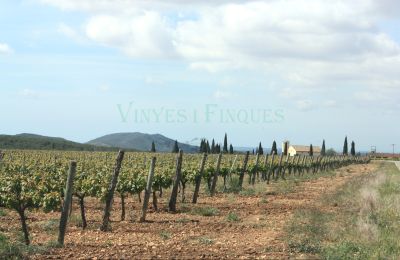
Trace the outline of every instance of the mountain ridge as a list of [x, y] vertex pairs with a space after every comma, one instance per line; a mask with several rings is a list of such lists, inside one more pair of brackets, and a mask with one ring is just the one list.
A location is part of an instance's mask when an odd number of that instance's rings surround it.
[[[134, 149], [140, 151], [149, 151], [151, 147], [151, 143], [154, 141], [157, 152], [170, 152], [172, 151], [175, 140], [158, 133], [154, 134], [145, 133], [137, 132], [122, 132], [120, 133], [114, 133], [105, 135], [92, 140], [85, 144], [88, 144], [105, 147], [119, 147], [125, 149]], [[186, 152], [197, 152], [199, 147], [179, 142], [178, 143], [179, 148]]]

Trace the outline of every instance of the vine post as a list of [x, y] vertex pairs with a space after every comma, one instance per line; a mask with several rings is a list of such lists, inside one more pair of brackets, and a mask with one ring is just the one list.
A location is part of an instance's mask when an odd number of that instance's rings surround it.
[[181, 150], [179, 150], [176, 161], [176, 172], [173, 186], [170, 199], [169, 202], [169, 211], [174, 212], [176, 211], [176, 204], [178, 192], [178, 188], [181, 178], [182, 159], [183, 155], [183, 151]]
[[69, 169], [66, 186], [64, 197], [64, 203], [62, 209], [59, 227], [58, 244], [62, 246], [64, 245], [64, 241], [66, 230], [67, 225], [70, 206], [72, 203], [72, 196], [73, 184], [76, 172], [76, 168], [77, 164], [76, 161], [71, 161], [70, 164]]
[[140, 222], [144, 222], [146, 217], [146, 212], [148, 207], [148, 203], [150, 198], [151, 193], [152, 181], [154, 174], [155, 169], [156, 157], [153, 157], [152, 156], [150, 169], [148, 177], [147, 184], [145, 191], [145, 194], [143, 202], [142, 213], [140, 220]]
[[103, 220], [102, 225], [100, 229], [101, 231], [105, 232], [110, 230], [109, 223], [110, 213], [111, 209], [115, 190], [118, 180], [118, 178], [122, 163], [124, 156], [124, 151], [120, 150], [117, 156], [114, 170], [112, 178], [106, 197], [106, 203], [103, 216]]
[[211, 193], [211, 196], [214, 196], [215, 194], [216, 184], [217, 182], [220, 169], [220, 166], [222, 157], [222, 153], [219, 153], [217, 161], [216, 169], [214, 173], [213, 180], [210, 193]]
[[201, 181], [204, 170], [205, 165], [207, 158], [207, 153], [203, 153], [203, 156], [200, 164], [200, 168], [198, 173], [195, 179], [195, 188], [192, 201], [193, 204], [197, 203], [197, 200], [200, 188]]
[[247, 169], [247, 167], [249, 156], [249, 151], [247, 151], [244, 159], [243, 167], [240, 174], [239, 181], [239, 186], [241, 190], [243, 183], [244, 175]]

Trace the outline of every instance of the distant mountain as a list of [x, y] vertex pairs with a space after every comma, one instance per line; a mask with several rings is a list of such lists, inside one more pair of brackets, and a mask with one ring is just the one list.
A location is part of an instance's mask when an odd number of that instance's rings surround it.
[[111, 151], [118, 150], [118, 148], [110, 147], [99, 147], [92, 145], [79, 143], [56, 137], [51, 137], [32, 134], [25, 134], [9, 135], [0, 135], [0, 149], [19, 149], [42, 150], [62, 150], [85, 151]]
[[[174, 144], [175, 140], [166, 137], [160, 134], [148, 134], [136, 132], [132, 133], [119, 133], [111, 134], [100, 137], [88, 142], [87, 144], [106, 147], [120, 147], [126, 149], [134, 149], [140, 151], [149, 151], [151, 147], [152, 142], [154, 141], [157, 152], [171, 152]], [[198, 147], [178, 142], [179, 148], [186, 152], [198, 152]]]

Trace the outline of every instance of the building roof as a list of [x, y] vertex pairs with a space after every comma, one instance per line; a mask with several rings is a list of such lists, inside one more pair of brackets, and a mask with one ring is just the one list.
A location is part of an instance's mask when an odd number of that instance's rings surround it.
[[[309, 152], [310, 148], [310, 146], [302, 145], [291, 145], [288, 147], [292, 147], [296, 152]], [[318, 153], [322, 152], [321, 151], [321, 148], [318, 146], [313, 146], [313, 152]]]

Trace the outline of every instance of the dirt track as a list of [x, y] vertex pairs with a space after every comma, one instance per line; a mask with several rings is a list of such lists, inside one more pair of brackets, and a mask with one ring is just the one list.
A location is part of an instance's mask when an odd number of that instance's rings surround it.
[[[311, 206], [322, 194], [332, 192], [354, 176], [371, 172], [376, 168], [376, 164], [351, 166], [338, 170], [335, 175], [297, 183], [288, 194], [277, 193], [279, 183], [261, 187], [263, 191], [251, 196], [245, 195], [219, 194], [214, 198], [205, 197], [203, 193], [199, 200], [199, 204], [195, 206], [189, 203], [179, 205], [181, 213], [171, 214], [162, 209], [166, 207], [167, 193], [159, 201], [161, 210], [157, 212], [150, 212], [147, 217], [148, 223], [143, 223], [124, 221], [118, 221], [120, 213], [117, 199], [114, 205], [112, 232], [104, 233], [98, 230], [101, 218], [101, 206], [96, 202], [88, 200], [88, 228], [84, 231], [70, 223], [68, 228], [65, 248], [54, 248], [47, 254], [31, 256], [36, 259], [51, 258], [133, 258], [137, 259], [156, 258], [178, 258], [182, 259], [205, 258], [287, 258], [291, 256], [284, 239], [284, 228], [290, 219], [294, 210]], [[58, 219], [59, 213], [44, 214], [40, 213], [31, 213], [35, 223], [29, 222], [32, 229], [33, 243], [43, 242], [56, 239], [56, 234], [51, 234], [38, 230], [36, 223], [44, 223], [50, 219]], [[218, 215], [209, 217], [196, 215], [189, 213], [194, 207], [208, 207], [218, 208]], [[18, 222], [9, 217], [15, 215], [10, 213], [7, 217], [1, 217], [1, 228], [19, 229]], [[227, 221], [228, 212], [234, 212], [240, 217], [240, 221]], [[134, 207], [137, 219], [140, 205], [135, 197]], [[132, 201], [129, 200], [128, 212], [132, 212]], [[78, 208], [73, 212], [78, 215]]]

